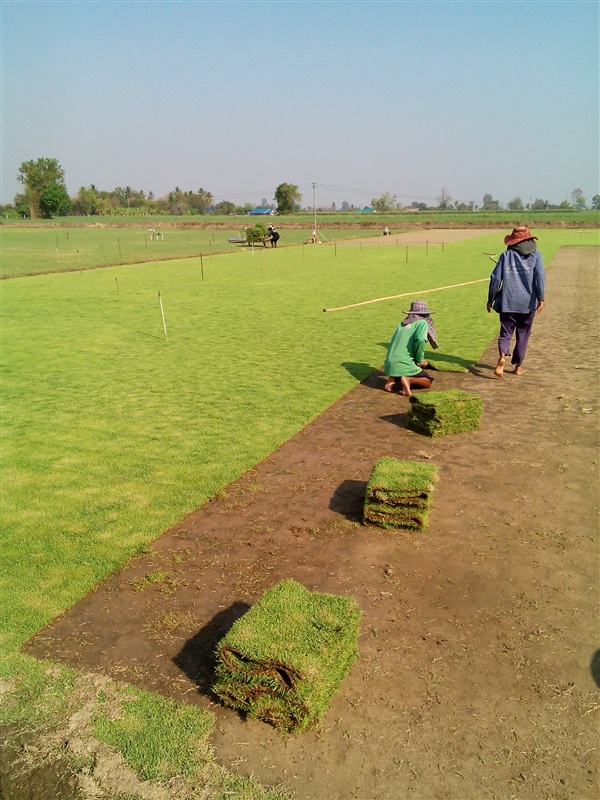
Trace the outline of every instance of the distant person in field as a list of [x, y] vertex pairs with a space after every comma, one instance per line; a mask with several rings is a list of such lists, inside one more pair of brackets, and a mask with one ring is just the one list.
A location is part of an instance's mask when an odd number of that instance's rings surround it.
[[271, 247], [277, 247], [277, 243], [280, 237], [280, 235], [275, 229], [272, 225], [269, 225], [269, 234], [270, 238], [269, 240], [271, 243]]
[[388, 227], [386, 225], [383, 230], [383, 236], [390, 235], [390, 231]]
[[397, 327], [389, 344], [384, 364], [385, 373], [388, 378], [384, 387], [387, 392], [398, 390], [401, 395], [411, 397], [413, 388], [427, 389], [431, 387], [434, 379], [423, 369], [429, 365], [424, 356], [427, 341], [435, 349], [438, 345], [435, 326], [429, 310], [426, 301], [416, 300], [411, 303], [410, 310], [403, 312], [408, 315]]
[[523, 374], [523, 364], [535, 316], [544, 309], [545, 283], [545, 272], [541, 254], [536, 245], [537, 237], [533, 236], [527, 226], [520, 226], [513, 229], [512, 233], [505, 237], [506, 251], [502, 253], [490, 277], [487, 306], [488, 313], [493, 309], [500, 314], [500, 332], [498, 340], [499, 359], [493, 373], [498, 377], [503, 377], [505, 361], [509, 354], [512, 337], [515, 333], [515, 345], [512, 355], [511, 362], [514, 366], [513, 374], [519, 376]]

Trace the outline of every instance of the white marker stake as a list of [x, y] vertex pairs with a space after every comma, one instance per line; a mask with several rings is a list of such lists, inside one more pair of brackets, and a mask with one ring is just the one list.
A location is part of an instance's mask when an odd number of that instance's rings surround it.
[[163, 309], [162, 300], [160, 292], [158, 292], [158, 296], [161, 313], [163, 327], [165, 338], [165, 340], [168, 340], [164, 313]]

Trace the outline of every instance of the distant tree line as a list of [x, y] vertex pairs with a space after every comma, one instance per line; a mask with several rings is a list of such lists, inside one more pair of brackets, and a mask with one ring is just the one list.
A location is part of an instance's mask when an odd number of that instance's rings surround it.
[[[415, 200], [410, 205], [404, 206], [396, 201], [396, 196], [388, 194], [372, 199], [371, 206], [375, 211], [388, 213], [401, 210], [416, 211], [457, 211], [461, 212], [496, 211], [504, 210], [502, 204], [489, 193], [484, 194], [481, 206], [472, 201], [468, 202], [453, 200], [444, 186], [440, 191], [436, 204], [430, 205]], [[587, 208], [587, 202], [580, 187], [571, 191], [571, 202], [566, 200], [557, 205], [551, 203], [547, 200], [539, 198], [525, 205], [521, 198], [517, 196], [511, 199], [506, 205], [506, 209], [512, 211], [535, 210], [583, 210]], [[592, 199], [591, 208], [595, 210], [600, 210], [600, 195], [595, 195]], [[344, 202], [341, 210], [355, 210]]]
[[[176, 187], [164, 197], [156, 198], [153, 193], [135, 189], [130, 186], [117, 187], [109, 191], [100, 190], [93, 183], [88, 187], [81, 187], [75, 197], [70, 197], [66, 189], [64, 171], [56, 158], [40, 158], [23, 162], [20, 166], [17, 178], [23, 186], [23, 192], [16, 195], [13, 202], [0, 207], [0, 216], [18, 218], [50, 218], [70, 215], [91, 216], [203, 215], [208, 214], [226, 215], [247, 214], [255, 207], [249, 203], [240, 206], [226, 199], [215, 203], [212, 193], [202, 188], [186, 190]], [[396, 196], [387, 193], [371, 200], [371, 209], [378, 212], [411, 211], [450, 211], [469, 212], [502, 210], [502, 205], [489, 194], [485, 193], [481, 206], [472, 202], [454, 201], [444, 186], [437, 199], [437, 204], [430, 205], [416, 200], [405, 206], [398, 202]], [[506, 208], [511, 211], [532, 210], [584, 210], [588, 204], [580, 188], [571, 191], [571, 202], [564, 200], [558, 206], [539, 198], [525, 205], [520, 197], [515, 197], [507, 203]], [[262, 198], [261, 206], [285, 214], [301, 211], [301, 196], [298, 186], [287, 182], [279, 184], [274, 193], [275, 205]], [[356, 211], [355, 206], [344, 201], [339, 209], [340, 213]], [[600, 194], [592, 198], [591, 207], [600, 211]], [[323, 210], [337, 212], [336, 204], [332, 203], [331, 207]]]

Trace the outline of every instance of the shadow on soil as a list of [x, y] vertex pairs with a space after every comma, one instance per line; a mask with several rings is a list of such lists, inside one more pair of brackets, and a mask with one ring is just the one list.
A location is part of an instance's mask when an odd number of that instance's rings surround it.
[[330, 510], [340, 514], [350, 521], [355, 522], [361, 522], [363, 517], [363, 510], [365, 494], [367, 483], [364, 481], [353, 480], [349, 479], [342, 482], [335, 491], [331, 498], [329, 505]]
[[229, 630], [235, 621], [242, 617], [251, 607], [248, 603], [237, 601], [217, 614], [191, 638], [184, 645], [178, 654], [174, 657], [173, 662], [179, 668], [197, 685], [199, 692], [219, 701], [212, 693], [212, 687], [215, 678], [216, 654], [218, 643]]
[[590, 667], [592, 676], [596, 686], [600, 687], [600, 649], [594, 653], [591, 662]]
[[476, 377], [481, 378], [488, 380], [498, 380], [494, 373], [495, 364], [488, 364], [474, 363], [469, 370], [470, 374]]
[[400, 413], [398, 414], [384, 415], [378, 418], [385, 421], [397, 426], [398, 427], [404, 429], [408, 429], [407, 422], [407, 413]]

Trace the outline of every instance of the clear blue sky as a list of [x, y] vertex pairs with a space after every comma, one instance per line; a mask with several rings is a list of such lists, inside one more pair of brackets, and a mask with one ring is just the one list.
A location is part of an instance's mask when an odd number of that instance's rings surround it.
[[299, 185], [305, 205], [312, 205], [312, 182], [316, 183], [318, 204], [369, 204], [372, 197], [388, 191], [405, 204], [414, 199], [433, 202], [444, 186], [451, 197], [480, 204], [485, 192], [504, 203], [516, 196], [559, 203], [580, 187], [589, 202], [599, 191], [599, 6], [596, 0], [436, 2], [314, 2], [310, 0], [262, 2], [143, 0], [127, 2], [2, 0], [2, 202], [10, 202], [21, 187], [16, 178], [21, 161], [43, 157], [56, 157], [65, 170], [69, 194], [90, 183], [104, 190], [126, 185], [162, 196], [175, 187], [210, 190], [216, 198], [242, 203], [272, 200], [275, 187], [283, 181]]

